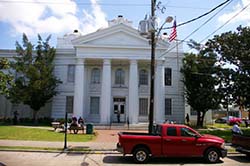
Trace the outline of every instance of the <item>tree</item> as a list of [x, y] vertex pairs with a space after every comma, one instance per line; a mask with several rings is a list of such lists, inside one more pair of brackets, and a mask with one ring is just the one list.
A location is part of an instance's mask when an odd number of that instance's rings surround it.
[[227, 110], [227, 114], [229, 110], [229, 105], [233, 105], [232, 104], [234, 101], [232, 95], [232, 94], [234, 90], [234, 86], [235, 86], [233, 81], [232, 81], [234, 77], [234, 70], [229, 68], [220, 68], [220, 70], [218, 70], [217, 75], [219, 80], [219, 84], [217, 88], [219, 93], [221, 97], [221, 104], [223, 107], [223, 108]]
[[220, 61], [226, 65], [232, 66], [230, 82], [231, 82], [230, 93], [232, 97], [233, 102], [241, 108], [250, 110], [250, 93], [249, 95], [250, 87], [250, 31], [250, 27], [245, 27], [239, 26], [235, 32], [230, 31], [216, 36], [210, 40], [206, 44], [207, 49], [208, 48], [218, 56], [216, 57], [220, 57]]
[[38, 36], [38, 43], [34, 50], [34, 45], [30, 42], [25, 34], [23, 34], [23, 43], [22, 47], [17, 41], [16, 44], [16, 48], [17, 56], [14, 57], [14, 61], [11, 63], [11, 67], [16, 73], [15, 82], [15, 86], [11, 86], [9, 89], [10, 93], [9, 92], [8, 98], [14, 103], [22, 103], [30, 106], [33, 111], [33, 119], [35, 123], [37, 118], [37, 113], [40, 109], [42, 107], [48, 102], [57, 94], [56, 87], [62, 82], [53, 75], [54, 66], [53, 62], [55, 55], [55, 49], [49, 45], [50, 35], [44, 42], [39, 34]]
[[206, 112], [210, 109], [217, 109], [219, 106], [220, 97], [218, 92], [215, 87], [218, 83], [218, 79], [215, 74], [217, 69], [216, 65], [216, 58], [215, 54], [211, 53], [206, 53], [201, 51], [197, 54], [189, 53], [184, 56], [183, 63], [183, 67], [181, 71], [183, 73], [184, 79], [183, 79], [185, 87], [185, 95], [187, 102], [197, 113], [197, 127], [202, 127], [204, 119]]
[[8, 59], [5, 58], [1, 58], [0, 61], [0, 81], [1, 79], [0, 84], [0, 94], [4, 94], [8, 95], [8, 93], [9, 95], [8, 84], [12, 84], [13, 78], [11, 75], [6, 72], [2, 71], [5, 70], [9, 69], [9, 63]]

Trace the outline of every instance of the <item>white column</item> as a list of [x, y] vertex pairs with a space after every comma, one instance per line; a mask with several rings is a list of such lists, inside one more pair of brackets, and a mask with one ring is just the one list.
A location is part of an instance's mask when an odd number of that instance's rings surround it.
[[75, 68], [75, 79], [74, 96], [74, 104], [73, 108], [74, 108], [73, 112], [74, 116], [81, 117], [79, 116], [83, 117], [84, 107], [84, 81], [85, 83], [84, 76], [84, 59], [77, 59], [77, 62]]
[[139, 106], [138, 89], [138, 68], [137, 61], [135, 60], [131, 60], [130, 63], [129, 81], [129, 116], [129, 121], [131, 124], [135, 124], [138, 123], [139, 110]]
[[104, 124], [106, 124], [110, 123], [111, 117], [110, 118], [111, 104], [111, 63], [109, 59], [104, 59], [103, 63], [102, 78], [101, 96], [100, 113], [100, 122]]
[[155, 88], [154, 86], [155, 92], [154, 109], [154, 115], [155, 113], [154, 119], [156, 122], [157, 123], [163, 123], [165, 120], [165, 94], [164, 77], [164, 70], [163, 61], [157, 61], [156, 71], [155, 78]]

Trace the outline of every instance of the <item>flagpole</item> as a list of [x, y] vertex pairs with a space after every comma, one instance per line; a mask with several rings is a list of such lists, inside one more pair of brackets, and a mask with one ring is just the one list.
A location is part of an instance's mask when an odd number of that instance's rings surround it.
[[[177, 58], [176, 56], [177, 60], [177, 73], [181, 72], [180, 71], [179, 60], [179, 50], [178, 45], [179, 47], [178, 39], [176, 39], [177, 38], [177, 34], [176, 21], [176, 15], [175, 18], [175, 22], [174, 29], [175, 33], [175, 37], [174, 41], [175, 39], [176, 45], [176, 52]], [[178, 94], [179, 92], [179, 80], [178, 78], [177, 89]]]

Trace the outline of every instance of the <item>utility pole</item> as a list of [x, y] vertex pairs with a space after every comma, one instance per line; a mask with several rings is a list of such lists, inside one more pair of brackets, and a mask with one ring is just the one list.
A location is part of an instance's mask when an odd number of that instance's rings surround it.
[[[155, 38], [155, 30], [152, 30], [151, 33], [151, 76], [150, 93], [150, 98], [149, 115], [149, 130], [148, 128], [149, 134], [152, 134], [153, 130], [153, 126], [154, 112], [154, 89], [155, 71], [155, 45], [156, 47]], [[155, 6], [156, 0], [151, 0], [151, 16], [153, 27], [155, 26]]]

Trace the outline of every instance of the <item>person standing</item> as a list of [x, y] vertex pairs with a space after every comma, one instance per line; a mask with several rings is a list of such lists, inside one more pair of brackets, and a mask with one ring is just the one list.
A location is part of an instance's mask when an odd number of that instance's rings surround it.
[[119, 124], [120, 122], [120, 110], [117, 110], [117, 120]]
[[189, 114], [187, 112], [186, 116], [185, 120], [186, 118], [186, 124], [189, 125], [190, 121]]
[[242, 135], [243, 133], [240, 128], [239, 126], [239, 122], [235, 122], [234, 126], [233, 124], [232, 132], [233, 134]]

